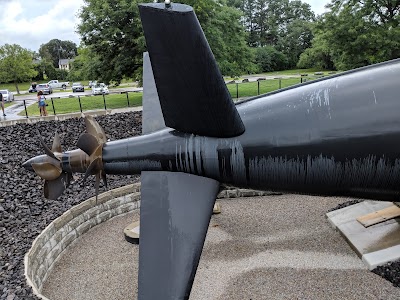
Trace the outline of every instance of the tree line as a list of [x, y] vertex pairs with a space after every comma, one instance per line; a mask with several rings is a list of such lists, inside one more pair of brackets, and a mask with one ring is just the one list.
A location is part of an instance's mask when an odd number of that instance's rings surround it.
[[[243, 74], [273, 71], [294, 68], [320, 68], [332, 70], [345, 70], [400, 57], [400, 0], [333, 0], [326, 6], [327, 12], [317, 17], [309, 5], [299, 0], [180, 0], [179, 2], [193, 6], [197, 16], [223, 75], [235, 77]], [[79, 14], [80, 21], [77, 30], [82, 40], [80, 47], [69, 41], [52, 40], [41, 46], [38, 53], [32, 55], [41, 58], [40, 63], [33, 66], [31, 73], [18, 69], [27, 76], [18, 77], [9, 75], [5, 77], [3, 70], [7, 65], [5, 61], [7, 49], [17, 45], [6, 45], [0, 48], [0, 82], [22, 80], [28, 76], [39, 78], [45, 74], [52, 77], [68, 76], [69, 80], [97, 79], [108, 83], [112, 82], [119, 83], [124, 78], [141, 79], [142, 65], [142, 53], [147, 50], [137, 7], [138, 2], [154, 2], [150, 0], [85, 0]], [[71, 71], [67, 74], [57, 73], [58, 58], [74, 58]]]

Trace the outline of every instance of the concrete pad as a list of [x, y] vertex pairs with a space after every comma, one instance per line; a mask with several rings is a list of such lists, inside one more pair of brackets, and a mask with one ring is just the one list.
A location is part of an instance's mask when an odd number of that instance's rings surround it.
[[393, 202], [364, 201], [364, 202], [353, 205], [328, 213], [327, 216], [332, 225], [337, 228], [357, 254], [368, 266], [371, 269], [388, 262], [400, 259], [400, 224], [398, 218], [366, 228], [356, 220], [357, 218], [375, 211], [384, 209], [393, 205]]

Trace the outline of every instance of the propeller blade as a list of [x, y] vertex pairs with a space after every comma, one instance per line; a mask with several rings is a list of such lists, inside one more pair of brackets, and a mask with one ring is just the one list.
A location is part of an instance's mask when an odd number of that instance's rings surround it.
[[62, 171], [61, 167], [55, 165], [47, 162], [43, 162], [45, 163], [33, 163], [31, 164], [33, 169], [37, 175], [46, 180], [54, 180], [58, 178], [62, 172]]
[[56, 179], [54, 180], [46, 180], [44, 186], [44, 196], [48, 199], [56, 200], [63, 192], [69, 185], [72, 177], [72, 174], [64, 172]]
[[78, 148], [79, 148], [89, 155], [89, 156], [93, 154], [99, 145], [97, 138], [91, 134], [87, 133], [85, 133], [81, 135], [77, 143]]
[[40, 134], [38, 130], [37, 132], [39, 139], [39, 140], [41, 144], [44, 149], [45, 152], [48, 156], [58, 160], [56, 156], [54, 154], [48, 147], [45, 143]]
[[103, 129], [98, 123], [92, 116], [89, 115], [85, 117], [85, 121], [87, 132], [92, 135], [98, 140], [98, 144], [101, 144], [106, 142], [107, 141], [105, 133]]
[[62, 151], [61, 145], [60, 138], [57, 132], [55, 132], [55, 136], [53, 142], [51, 151], [54, 153], [55, 152], [61, 153]]

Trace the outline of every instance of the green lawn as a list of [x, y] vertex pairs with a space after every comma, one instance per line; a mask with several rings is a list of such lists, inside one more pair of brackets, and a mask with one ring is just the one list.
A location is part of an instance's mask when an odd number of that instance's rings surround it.
[[[127, 97], [126, 94], [108, 94], [110, 95], [105, 95], [103, 100], [103, 95], [95, 96], [87, 96], [68, 98], [53, 99], [52, 102], [51, 97], [47, 96], [46, 99], [46, 103], [49, 105], [46, 107], [49, 115], [54, 115], [54, 109], [56, 114], [62, 114], [80, 111], [79, 98], [81, 103], [82, 111], [100, 109], [104, 109], [104, 100], [105, 99], [107, 109], [111, 109], [128, 107]], [[142, 93], [128, 93], [130, 107], [136, 106], [140, 106], [142, 103]], [[39, 110], [36, 103], [27, 107], [28, 116], [39, 116]], [[18, 114], [24, 117], [25, 111], [23, 111]]]
[[258, 82], [254, 82], [235, 84], [227, 84], [228, 89], [231, 94], [232, 98], [250, 97], [267, 93], [276, 90], [280, 88], [284, 88], [290, 86], [300, 83], [300, 78], [286, 78], [279, 80], [280, 79], [267, 80], [263, 80]]
[[[266, 93], [297, 84], [299, 84], [301, 79], [299, 78], [287, 78], [281, 79], [263, 80], [258, 82], [254, 82], [234, 84], [228, 84], [227, 87], [233, 99], [237, 98], [237, 93], [239, 97], [251, 97]], [[51, 96], [46, 96], [48, 105], [47, 108], [49, 115], [54, 115], [54, 109], [56, 114], [62, 114], [80, 111], [79, 99], [81, 104], [82, 110], [83, 111], [99, 109], [104, 109], [104, 103], [103, 96], [93, 96], [82, 96], [79, 98], [77, 96], [69, 98], [54, 99], [51, 102]], [[110, 94], [105, 96], [106, 105], [107, 109], [111, 109], [128, 107], [127, 98], [126, 93], [122, 94]], [[142, 93], [129, 92], [129, 98], [130, 106], [138, 106], [142, 105]], [[36, 103], [27, 108], [28, 112], [28, 116], [39, 116], [39, 110]], [[21, 111], [18, 115], [25, 115], [25, 111]], [[311, 78], [307, 78], [309, 81]]]

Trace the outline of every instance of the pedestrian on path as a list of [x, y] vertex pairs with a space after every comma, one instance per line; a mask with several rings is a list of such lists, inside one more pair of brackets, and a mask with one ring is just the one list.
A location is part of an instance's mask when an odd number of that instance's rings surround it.
[[0, 103], [2, 110], [4, 118], [6, 116], [4, 108], [4, 98], [1, 92], [0, 95]]
[[40, 112], [40, 116], [47, 116], [47, 112], [46, 107], [45, 98], [42, 91], [39, 91], [37, 95], [38, 100], [38, 104]]

